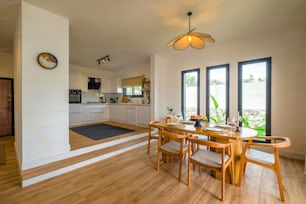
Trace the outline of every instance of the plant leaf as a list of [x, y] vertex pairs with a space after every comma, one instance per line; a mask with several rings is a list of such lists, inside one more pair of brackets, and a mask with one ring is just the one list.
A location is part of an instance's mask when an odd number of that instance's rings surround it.
[[211, 100], [212, 99], [215, 109], [218, 109], [219, 105], [217, 101], [213, 95], [210, 95]]

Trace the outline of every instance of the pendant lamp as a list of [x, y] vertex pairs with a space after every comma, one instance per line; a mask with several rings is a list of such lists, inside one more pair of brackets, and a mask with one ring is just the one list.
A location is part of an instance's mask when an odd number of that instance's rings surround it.
[[201, 33], [197, 32], [192, 32], [196, 29], [195, 28], [191, 29], [190, 24], [190, 20], [192, 13], [193, 12], [188, 12], [187, 14], [189, 18], [189, 31], [185, 34], [179, 36], [170, 41], [168, 44], [169, 48], [171, 45], [174, 49], [178, 50], [182, 50], [187, 48], [190, 46], [197, 49], [201, 49], [205, 47], [205, 43], [208, 42], [215, 42], [215, 40], [208, 34]]

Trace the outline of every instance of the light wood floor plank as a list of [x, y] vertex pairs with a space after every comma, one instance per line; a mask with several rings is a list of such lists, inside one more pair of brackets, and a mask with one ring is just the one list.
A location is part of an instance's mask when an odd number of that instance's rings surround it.
[[[13, 147], [13, 141], [7, 147], [8, 156], [6, 165], [0, 165], [0, 203], [42, 203], [46, 204], [51, 203], [118, 203], [178, 203], [182, 204], [187, 203], [223, 203], [216, 198], [220, 195], [220, 181], [215, 179], [205, 172], [200, 174], [196, 171], [192, 172], [191, 177], [191, 186], [188, 188], [186, 184], [186, 160], [184, 164], [183, 171], [182, 182], [178, 182], [177, 178], [178, 172], [178, 163], [174, 160], [172, 163], [162, 164], [159, 172], [156, 171], [156, 142], [152, 143], [152, 150], [150, 156], [146, 152], [146, 146], [141, 147], [119, 155], [53, 178], [24, 188], [20, 187], [17, 165], [15, 154]], [[241, 188], [226, 183], [226, 197], [224, 203], [248, 204], [259, 203], [280, 203], [276, 177], [271, 170], [267, 169], [251, 164], [247, 168], [245, 178]], [[303, 174], [304, 161], [295, 160], [286, 158], [281, 158], [283, 182], [285, 187], [285, 195], [286, 203], [298, 204], [301, 203], [306, 203], [306, 180]]]

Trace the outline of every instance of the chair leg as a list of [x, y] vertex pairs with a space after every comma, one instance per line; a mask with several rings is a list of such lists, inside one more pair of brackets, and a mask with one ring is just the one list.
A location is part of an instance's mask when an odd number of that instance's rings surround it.
[[188, 167], [187, 172], [187, 185], [189, 188], [190, 184], [190, 160], [188, 156], [188, 164], [187, 169]]
[[235, 180], [234, 173], [234, 163], [233, 160], [230, 164], [231, 172], [231, 177], [230, 181], [231, 179], [231, 184], [234, 184], [235, 183], [234, 178]]
[[147, 154], [150, 154], [150, 143], [151, 139], [149, 137], [148, 141]]
[[183, 156], [184, 155], [180, 156], [179, 167], [179, 175], [178, 179], [180, 182], [181, 178], [182, 166], [182, 164]]
[[157, 160], [157, 171], [159, 171], [160, 167], [160, 151], [158, 151]]
[[225, 196], [225, 169], [222, 169], [222, 176], [221, 180], [222, 178], [221, 185], [221, 201], [223, 201]]
[[281, 175], [280, 168], [279, 160], [275, 162], [275, 165], [274, 170], [276, 174], [278, 181], [279, 189], [281, 200], [282, 201], [284, 202], [285, 200], [284, 192], [284, 188], [282, 183], [282, 179]]

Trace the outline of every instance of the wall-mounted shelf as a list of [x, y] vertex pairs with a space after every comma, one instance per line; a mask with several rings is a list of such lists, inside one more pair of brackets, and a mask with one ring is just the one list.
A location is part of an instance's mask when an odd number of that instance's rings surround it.
[[148, 78], [144, 78], [143, 80], [142, 87], [142, 91], [145, 92], [149, 92], [150, 90], [150, 80]]

